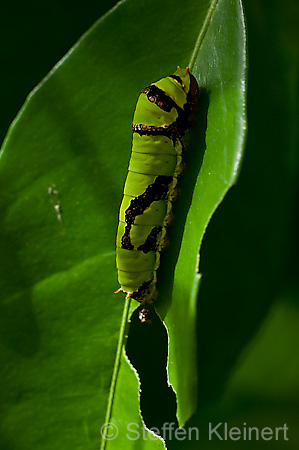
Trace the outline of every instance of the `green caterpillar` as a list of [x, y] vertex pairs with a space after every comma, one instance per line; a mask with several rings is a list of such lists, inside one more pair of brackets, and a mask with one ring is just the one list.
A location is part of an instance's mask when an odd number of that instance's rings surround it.
[[[156, 282], [156, 272], [160, 262], [160, 253], [166, 245], [166, 228], [172, 220], [172, 202], [177, 198], [177, 177], [181, 174], [183, 167], [181, 154], [183, 147], [181, 139], [190, 123], [190, 115], [194, 112], [198, 94], [198, 86], [196, 80], [189, 72], [189, 68], [183, 69], [179, 67], [175, 73], [154, 83], [142, 90], [137, 103], [132, 125], [133, 131], [132, 152], [119, 215], [119, 223], [116, 242], [116, 263], [118, 271], [118, 279], [121, 286], [115, 293], [123, 292], [127, 294], [127, 298], [132, 297], [144, 305], [155, 301], [157, 297]], [[142, 321], [150, 321], [146, 318], [148, 310], [144, 309], [145, 314]]]

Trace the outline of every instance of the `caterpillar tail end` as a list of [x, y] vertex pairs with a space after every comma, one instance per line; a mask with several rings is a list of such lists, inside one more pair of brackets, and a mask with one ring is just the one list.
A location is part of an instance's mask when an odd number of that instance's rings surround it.
[[[138, 300], [136, 301], [140, 301], [141, 305], [141, 309], [138, 316], [139, 317], [139, 321], [143, 324], [145, 323], [151, 325], [152, 323], [150, 310], [146, 306], [154, 302], [154, 299], [150, 301], [149, 302], [148, 298], [146, 302]], [[128, 294], [126, 295], [126, 299], [132, 298], [134, 293], [132, 292], [127, 292], [120, 288], [119, 289], [115, 291], [115, 294], [122, 293]]]

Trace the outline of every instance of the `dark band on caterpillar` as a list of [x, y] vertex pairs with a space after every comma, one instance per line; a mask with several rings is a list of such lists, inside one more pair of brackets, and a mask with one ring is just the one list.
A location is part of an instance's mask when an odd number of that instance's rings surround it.
[[148, 99], [151, 103], [154, 103], [163, 110], [169, 112], [170, 112], [172, 108], [175, 108], [178, 112], [179, 115], [183, 113], [183, 110], [178, 106], [174, 100], [161, 89], [154, 85], [150, 85], [150, 86], [142, 90], [141, 92], [147, 95]]
[[142, 124], [136, 124], [132, 123], [132, 128], [134, 133], [138, 133], [141, 136], [145, 135], [148, 136], [165, 136], [173, 140], [177, 138], [181, 138], [184, 134], [186, 129], [186, 125], [188, 122], [188, 114], [182, 112], [178, 117], [172, 124], [168, 126], [166, 125], [162, 127], [158, 127], [150, 125]]
[[147, 208], [155, 201], [161, 200], [167, 198], [169, 184], [172, 182], [172, 177], [168, 176], [158, 175], [155, 180], [154, 183], [149, 185], [144, 193], [131, 200], [130, 204], [125, 213], [125, 222], [132, 225], [137, 215], [142, 215]]
[[[143, 283], [142, 284], [138, 289], [138, 290], [131, 295], [131, 299], [132, 298], [142, 303], [142, 300], [147, 297], [147, 294], [150, 293], [150, 289], [149, 289], [153, 281], [153, 278]], [[154, 301], [154, 299], [150, 300], [152, 301], [148, 301], [145, 303], [153, 303]]]
[[152, 250], [155, 251], [158, 249], [158, 237], [159, 235], [162, 231], [162, 226], [158, 226], [153, 228], [147, 237], [145, 243], [141, 244], [137, 249], [143, 251], [145, 254]]
[[178, 76], [173, 74], [169, 76], [174, 79], [180, 83], [182, 86], [182, 79]]
[[[135, 198], [131, 201], [129, 206], [125, 212], [125, 221], [126, 223], [125, 232], [121, 239], [121, 248], [129, 250], [135, 249], [131, 242], [130, 234], [131, 228], [134, 223], [136, 216], [143, 214], [146, 209], [155, 201], [166, 199], [168, 191], [168, 186], [172, 181], [172, 177], [163, 176], [159, 175], [155, 180], [155, 182], [147, 187], [146, 191], [141, 195]], [[150, 244], [153, 240], [155, 235], [157, 239], [158, 233], [154, 232], [147, 237], [145, 243], [139, 246], [137, 250], [142, 250], [145, 254], [149, 251], [155, 249], [151, 243], [151, 248], [149, 248]], [[155, 227], [157, 229], [163, 227]], [[146, 251], [143, 249], [149, 249]]]

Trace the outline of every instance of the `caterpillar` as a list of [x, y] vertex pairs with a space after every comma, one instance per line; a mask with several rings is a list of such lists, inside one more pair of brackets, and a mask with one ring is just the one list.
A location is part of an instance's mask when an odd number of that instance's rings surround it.
[[[167, 244], [166, 228], [172, 221], [172, 205], [178, 194], [177, 181], [183, 170], [182, 155], [183, 145], [181, 140], [190, 123], [190, 116], [195, 112], [198, 94], [198, 87], [195, 77], [189, 73], [189, 68], [183, 69], [179, 67], [174, 74], [160, 80], [143, 89], [138, 98], [132, 124], [133, 134], [132, 150], [124, 192], [119, 214], [119, 222], [116, 240], [116, 263], [120, 287], [115, 293], [125, 292], [127, 298], [132, 297], [143, 305], [153, 303], [157, 297], [156, 283], [157, 279], [156, 272], [160, 263], [160, 253]], [[149, 322], [147, 310], [143, 309], [142, 321]]]

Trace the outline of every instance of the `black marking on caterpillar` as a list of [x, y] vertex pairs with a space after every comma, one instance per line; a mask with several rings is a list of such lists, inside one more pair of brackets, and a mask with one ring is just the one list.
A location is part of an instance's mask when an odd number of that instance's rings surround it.
[[169, 76], [174, 79], [180, 83], [182, 86], [182, 81], [180, 77], [176, 75], [173, 74]]
[[178, 112], [179, 115], [183, 113], [183, 110], [176, 104], [174, 100], [161, 89], [154, 85], [150, 85], [150, 86], [142, 90], [141, 92], [147, 95], [148, 99], [151, 103], [154, 103], [163, 110], [169, 112], [170, 112], [172, 108], [175, 108]]
[[153, 184], [149, 185], [144, 193], [138, 196], [131, 201], [129, 206], [125, 212], [125, 221], [129, 224], [133, 224], [136, 216], [143, 214], [146, 209], [155, 201], [167, 198], [169, 184], [172, 182], [172, 177], [160, 175], [158, 175]]
[[137, 133], [141, 136], [145, 135], [150, 136], [159, 136], [159, 135], [168, 137], [174, 141], [181, 138], [184, 134], [188, 123], [187, 117], [185, 112], [184, 112], [178, 116], [178, 117], [173, 123], [168, 126], [166, 125], [161, 127], [151, 126], [153, 125], [148, 126], [145, 124], [136, 124], [132, 123], [132, 127], [133, 131]]
[[137, 249], [143, 251], [144, 253], [148, 253], [151, 250], [156, 251], [158, 248], [158, 236], [162, 231], [162, 226], [157, 226], [152, 229], [150, 233], [147, 237], [145, 243], [141, 244]]
[[134, 247], [131, 242], [130, 235], [131, 225], [133, 224], [127, 224], [125, 228], [125, 232], [121, 239], [121, 248], [123, 248], [129, 250], [133, 250], [134, 248]]
[[[125, 221], [126, 223], [125, 232], [121, 239], [121, 247], [128, 250], [134, 250], [134, 247], [131, 242], [130, 235], [131, 228], [134, 223], [136, 216], [143, 214], [146, 209], [155, 201], [167, 198], [169, 184], [172, 182], [172, 177], [162, 176], [161, 175], [156, 178], [154, 183], [148, 186], [145, 192], [132, 200], [129, 206], [125, 212]], [[149, 241], [143, 244], [146, 250], [149, 246]], [[153, 237], [154, 236], [148, 236], [148, 237], [152, 243]], [[138, 247], [138, 250], [142, 250], [142, 245]], [[149, 248], [145, 253], [146, 253], [153, 248]], [[159, 233], [156, 233], [156, 238]]]
[[[137, 291], [133, 293], [131, 297], [136, 300], [142, 303], [142, 300], [148, 296], [151, 292], [151, 290], [149, 289], [153, 281], [153, 277], [151, 280], [145, 282], [139, 287]], [[153, 303], [154, 301], [154, 299], [150, 300], [152, 301], [148, 301], [148, 303]]]

